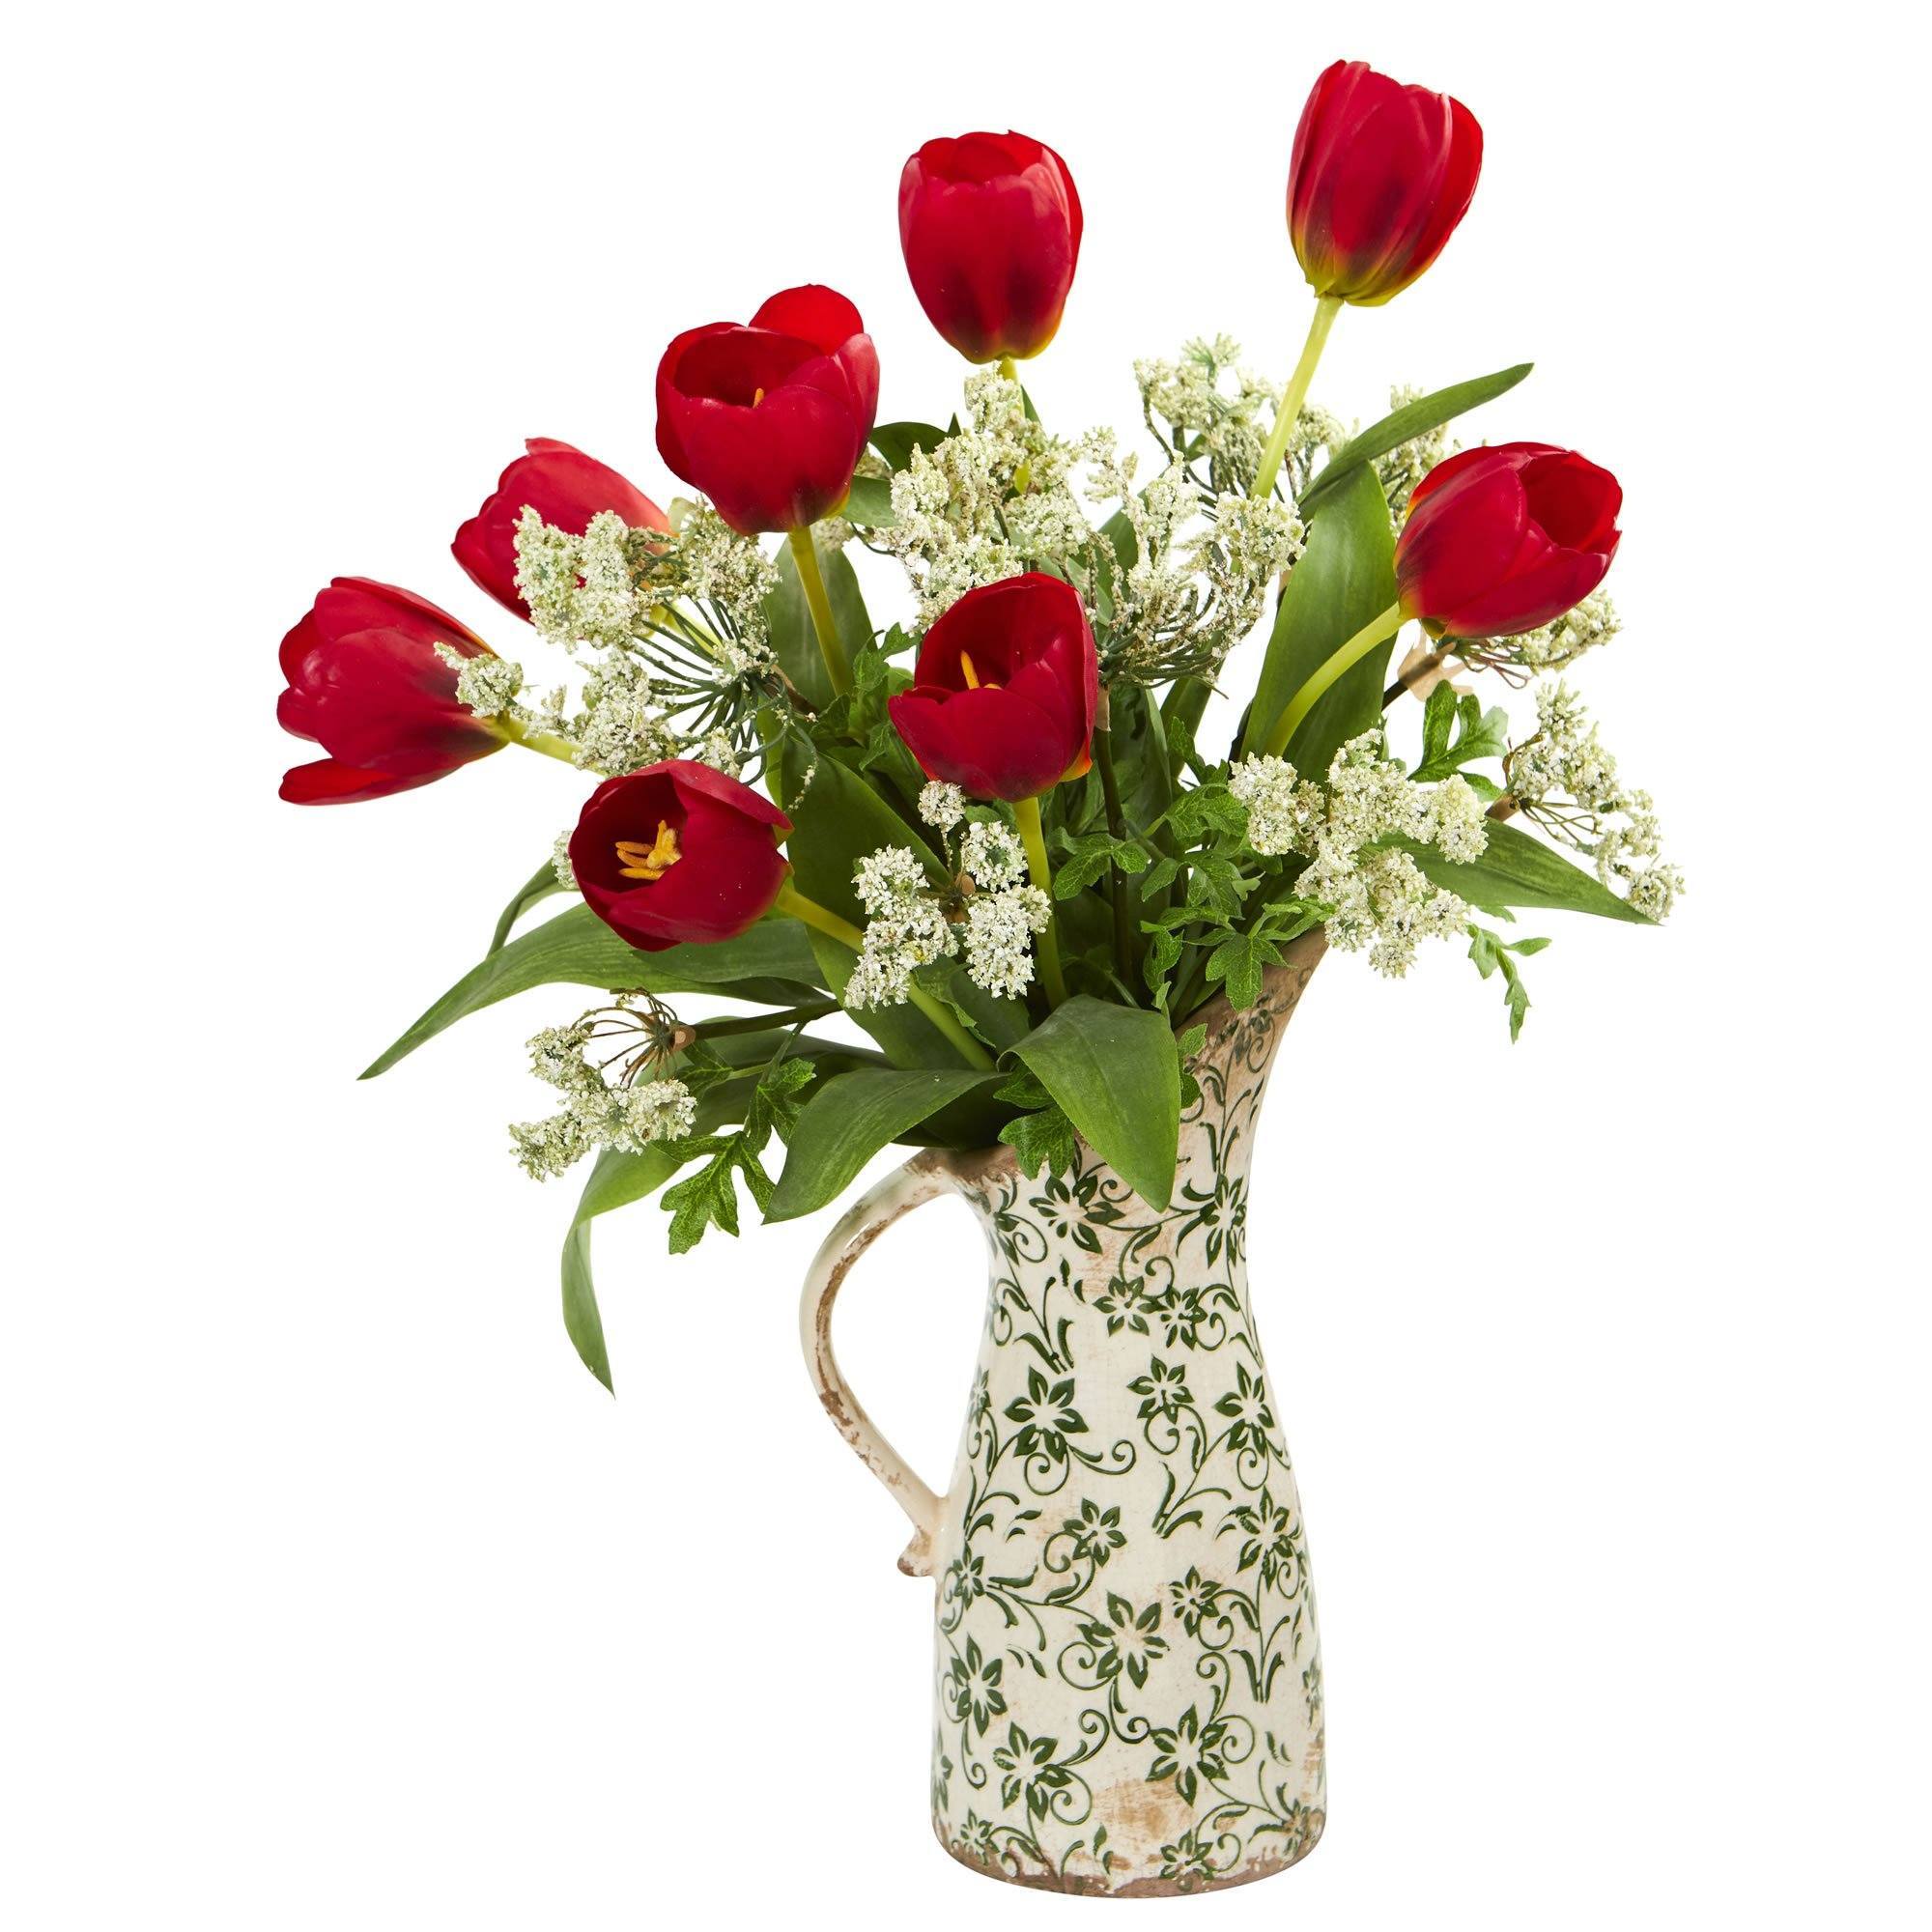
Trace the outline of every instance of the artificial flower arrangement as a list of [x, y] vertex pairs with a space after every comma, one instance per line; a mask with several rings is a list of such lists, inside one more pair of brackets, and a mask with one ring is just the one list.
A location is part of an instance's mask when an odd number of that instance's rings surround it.
[[[1065, 161], [1038, 140], [991, 132], [929, 141], [904, 165], [897, 213], [906, 269], [930, 322], [975, 369], [951, 422], [876, 422], [880, 357], [852, 301], [821, 285], [781, 291], [743, 323], [692, 327], [666, 348], [655, 382], [659, 453], [697, 497], [662, 508], [623, 476], [564, 441], [531, 440], [452, 544], [469, 577], [578, 668], [574, 682], [535, 696], [522, 668], [414, 593], [363, 579], [336, 579], [283, 640], [280, 723], [327, 753], [287, 773], [281, 795], [302, 805], [368, 800], [427, 783], [512, 744], [566, 761], [596, 781], [572, 828], [505, 907], [487, 954], [371, 1066], [378, 1073], [470, 1011], [544, 983], [574, 982], [607, 997], [531, 1040], [533, 1071], [556, 1093], [551, 1117], [512, 1129], [518, 1159], [540, 1179], [595, 1156], [562, 1256], [565, 1325], [585, 1364], [611, 1380], [587, 1253], [592, 1216], [657, 1192], [674, 1253], [738, 1222], [741, 1184], [769, 1220], [828, 1205], [888, 1143], [966, 1150], [1007, 1143], [1029, 1177], [1070, 1172], [1087, 1145], [1155, 1209], [1168, 1205], [1203, 1004], [1253, 1005], [1268, 969], [1304, 933], [1401, 976], [1425, 939], [1454, 939], [1504, 991], [1513, 1037], [1528, 1007], [1519, 961], [1548, 942], [1502, 931], [1520, 908], [1659, 922], [1679, 891], [1646, 794], [1628, 788], [1561, 672], [1617, 630], [1600, 587], [1618, 547], [1621, 492], [1612, 474], [1562, 445], [1521, 441], [1449, 451], [1446, 425], [1522, 381], [1527, 363], [1424, 395], [1398, 391], [1390, 415], [1353, 434], [1304, 399], [1341, 310], [1383, 304], [1418, 279], [1448, 242], [1477, 188], [1481, 129], [1460, 103], [1341, 62], [1319, 77], [1293, 139], [1288, 234], [1316, 298], [1305, 347], [1285, 388], [1244, 369], [1225, 337], [1134, 366], [1150, 450], [1041, 421], [1017, 369], [1055, 341], [1082, 248], [1083, 209]], [[846, 552], [857, 543], [902, 565], [911, 599], [898, 621], [875, 623]], [[1230, 743], [1204, 742], [1206, 708], [1248, 639], [1253, 680]], [[1536, 689], [1526, 724], [1458, 680]], [[512, 938], [526, 912], [556, 894], [580, 902]], [[841, 1012], [852, 1037], [812, 1030]]]

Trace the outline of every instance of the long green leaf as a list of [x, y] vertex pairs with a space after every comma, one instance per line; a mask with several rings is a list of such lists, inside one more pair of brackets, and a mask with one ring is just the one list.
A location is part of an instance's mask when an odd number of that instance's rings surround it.
[[1550, 847], [1507, 822], [1492, 821], [1488, 828], [1488, 842], [1483, 856], [1471, 864], [1451, 863], [1434, 848], [1397, 839], [1433, 882], [1485, 912], [1506, 914], [1511, 907], [1562, 909], [1642, 925], [1655, 923]]
[[[789, 544], [781, 545], [775, 559], [779, 582], [764, 603], [773, 650], [785, 675], [814, 708], [823, 709], [833, 698], [830, 677]], [[872, 637], [872, 629], [855, 571], [841, 551], [819, 547], [818, 560], [837, 625], [848, 655]]]
[[508, 902], [499, 917], [487, 952], [493, 954], [502, 949], [507, 942], [516, 923], [526, 911], [545, 898], [567, 891], [557, 877], [554, 860], [547, 860]]
[[1002, 1075], [924, 1069], [867, 1069], [841, 1074], [818, 1087], [794, 1125], [786, 1161], [765, 1217], [767, 1221], [789, 1219], [811, 1211], [837, 1198], [876, 1151], [951, 1104], [999, 1079]]
[[[1291, 573], [1281, 598], [1244, 735], [1243, 750], [1250, 754], [1262, 750], [1272, 727], [1302, 686], [1334, 652], [1395, 601], [1393, 534], [1381, 486], [1372, 468], [1358, 467], [1310, 529], [1307, 549]], [[1373, 649], [1324, 694], [1292, 738], [1285, 754], [1305, 777], [1324, 779], [1336, 748], [1379, 721], [1389, 644]]]
[[478, 964], [419, 1016], [359, 1077], [375, 1077], [461, 1018], [537, 985], [562, 981], [608, 989], [644, 989], [662, 994], [704, 990], [772, 1004], [793, 1004], [805, 991], [824, 984], [803, 927], [790, 920], [762, 922], [738, 938], [708, 945], [681, 945], [652, 953], [629, 947], [582, 903], [513, 941]]
[[1527, 362], [1482, 377], [1456, 384], [1409, 403], [1355, 436], [1331, 458], [1296, 506], [1304, 519], [1312, 517], [1318, 508], [1329, 503], [1352, 470], [1369, 463], [1514, 387], [1531, 372], [1533, 364]]
[[1077, 995], [1064, 1004], [1013, 1050], [1073, 1123], [1077, 1132], [1151, 1206], [1165, 1209], [1171, 1196], [1176, 1170], [1180, 1094], [1179, 1060], [1170, 1025], [1162, 1015]]
[[590, 1263], [590, 1221], [597, 1215], [642, 1198], [660, 1187], [681, 1165], [679, 1158], [661, 1146], [633, 1154], [608, 1149], [601, 1151], [583, 1190], [563, 1245], [561, 1257], [562, 1310], [566, 1330], [582, 1361], [606, 1387], [614, 1390]]

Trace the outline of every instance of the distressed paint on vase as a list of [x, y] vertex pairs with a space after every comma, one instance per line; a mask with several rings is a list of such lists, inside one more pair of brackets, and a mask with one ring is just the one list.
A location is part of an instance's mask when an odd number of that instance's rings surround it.
[[[1041, 1888], [1111, 1896], [1184, 1893], [1238, 1884], [1287, 1868], [1314, 1846], [1325, 1820], [1322, 1691], [1315, 1606], [1296, 1487], [1249, 1303], [1244, 1264], [1249, 1167], [1263, 1090], [1282, 1031], [1323, 951], [1320, 933], [1296, 942], [1245, 1013], [1218, 1002], [1201, 1014], [1209, 1036], [1190, 1065], [1202, 1091], [1182, 1116], [1179, 1170], [1169, 1208], [1155, 1211], [1083, 1145], [1075, 1173], [1026, 1179], [1009, 1151], [921, 1152], [866, 1196], [830, 1236], [808, 1281], [801, 1320], [808, 1359], [832, 1420], [895, 1495], [916, 1526], [899, 1567], [937, 1581], [931, 1816], [940, 1841], [955, 1859], [987, 1875]], [[877, 1432], [839, 1375], [829, 1335], [837, 1287], [876, 1235], [910, 1208], [945, 1192], [962, 1196], [981, 1219], [993, 1264], [987, 1316], [957, 1465], [945, 1497], [934, 1496]]]

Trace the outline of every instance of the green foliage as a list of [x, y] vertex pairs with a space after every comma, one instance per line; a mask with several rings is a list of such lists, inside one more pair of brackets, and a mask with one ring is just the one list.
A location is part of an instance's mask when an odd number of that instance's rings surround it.
[[1165, 1208], [1172, 1194], [1178, 1149], [1179, 1084], [1172, 1033], [1163, 1014], [1077, 995], [1060, 1007], [1013, 1050], [1086, 1142], [1151, 1206]]
[[517, 921], [532, 906], [566, 890], [557, 877], [554, 860], [547, 860], [507, 903], [498, 919], [486, 952], [486, 957], [501, 951], [508, 941]]
[[1487, 847], [1480, 859], [1466, 865], [1446, 860], [1435, 848], [1396, 839], [1432, 882], [1459, 895], [1478, 910], [1508, 918], [1512, 907], [1548, 908], [1576, 911], [1628, 923], [1651, 924], [1651, 921], [1606, 887], [1546, 844], [1504, 821], [1490, 821]]
[[950, 433], [931, 424], [911, 420], [874, 426], [869, 439], [871, 445], [893, 469], [899, 470], [908, 467], [915, 446], [929, 454]]
[[1517, 966], [1511, 955], [1528, 956], [1545, 949], [1550, 942], [1546, 938], [1531, 938], [1512, 943], [1482, 927], [1470, 926], [1471, 943], [1468, 955], [1486, 980], [1499, 970], [1503, 980], [1512, 1044], [1519, 1038], [1530, 1002]]
[[[823, 710], [835, 696], [790, 544], [781, 544], [774, 558], [780, 582], [764, 602], [773, 650], [785, 676], [813, 708]], [[841, 551], [818, 547], [818, 560], [835, 619], [848, 654], [853, 654], [872, 637], [872, 629], [854, 569]]]
[[890, 479], [875, 477], [854, 476], [846, 501], [838, 513], [856, 526], [865, 528], [884, 528], [895, 523]]
[[1021, 1070], [996, 1091], [995, 1098], [1025, 1110], [1000, 1128], [999, 1139], [1013, 1149], [1021, 1172], [1032, 1179], [1044, 1169], [1049, 1178], [1073, 1171], [1079, 1162], [1075, 1129], [1067, 1115], [1056, 1104], [1045, 1087], [1029, 1072]]
[[421, 1014], [359, 1077], [374, 1078], [458, 1020], [518, 993], [545, 983], [569, 982], [608, 990], [646, 990], [663, 995], [701, 990], [771, 1005], [793, 1005], [825, 983], [802, 927], [794, 921], [765, 921], [732, 940], [704, 945], [681, 945], [651, 953], [631, 948], [581, 903], [491, 953]]
[[[1385, 497], [1372, 467], [1356, 466], [1326, 500], [1283, 591], [1243, 738], [1243, 752], [1250, 755], [1264, 749], [1271, 730], [1301, 688], [1339, 648], [1395, 602], [1394, 541]], [[1390, 642], [1370, 650], [1323, 695], [1286, 746], [1285, 754], [1305, 777], [1323, 780], [1337, 747], [1379, 723]]]
[[[761, 1210], [769, 1208], [775, 1185], [762, 1165], [760, 1154], [774, 1132], [788, 1143], [800, 1111], [799, 1094], [816, 1075], [809, 1059], [788, 1057], [774, 1061], [757, 1082], [741, 1125], [731, 1134], [696, 1137], [675, 1144], [672, 1151], [705, 1162], [699, 1170], [665, 1191], [661, 1203], [672, 1216], [668, 1238], [671, 1254], [687, 1252], [714, 1225], [734, 1236], [738, 1232], [737, 1181], [741, 1179]], [[691, 1070], [682, 1075], [696, 1091]]]
[[1409, 775], [1414, 781], [1436, 781], [1480, 759], [1500, 757], [1508, 751], [1508, 715], [1499, 705], [1486, 710], [1474, 695], [1458, 696], [1445, 679], [1432, 691], [1424, 708], [1422, 759]]
[[1053, 896], [1064, 901], [1094, 885], [1112, 866], [1128, 874], [1138, 874], [1148, 869], [1150, 855], [1144, 844], [1136, 838], [1116, 838], [1103, 831], [1066, 840], [1065, 857], [1057, 862], [1054, 870]]
[[846, 1072], [821, 1084], [802, 1110], [790, 1134], [787, 1159], [764, 1216], [770, 1222], [806, 1214], [835, 1199], [851, 1182], [873, 1154], [941, 1110], [999, 1078], [995, 1075], [963, 1071], [880, 1068]]
[[1299, 511], [1305, 519], [1329, 503], [1358, 469], [1421, 436], [1514, 387], [1531, 372], [1533, 364], [1525, 362], [1481, 378], [1467, 380], [1415, 400], [1361, 432], [1333, 456], [1298, 502]]

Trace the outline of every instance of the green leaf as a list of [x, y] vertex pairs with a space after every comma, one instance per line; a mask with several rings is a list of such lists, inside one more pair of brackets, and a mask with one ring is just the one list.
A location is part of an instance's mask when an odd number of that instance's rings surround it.
[[964, 1071], [923, 1069], [865, 1069], [842, 1074], [823, 1084], [799, 1115], [784, 1166], [765, 1217], [769, 1221], [784, 1220], [815, 1210], [839, 1195], [875, 1152], [931, 1116], [999, 1076]]
[[1470, 864], [1449, 862], [1434, 847], [1400, 839], [1391, 842], [1408, 852], [1428, 878], [1485, 913], [1506, 913], [1511, 906], [1570, 910], [1633, 923], [1655, 923], [1586, 872], [1545, 844], [1506, 822], [1492, 820], [1488, 826], [1488, 843], [1482, 857]]
[[1499, 969], [1503, 977], [1512, 1044], [1519, 1039], [1525, 1015], [1531, 1003], [1511, 953], [1528, 957], [1550, 944], [1547, 938], [1532, 938], [1514, 943], [1504, 942], [1498, 934], [1471, 925], [1468, 957], [1476, 964], [1481, 977], [1487, 980]]
[[1016, 1116], [1000, 1129], [999, 1140], [1012, 1148], [1022, 1173], [1030, 1179], [1037, 1176], [1043, 1167], [1049, 1177], [1071, 1172], [1078, 1164], [1078, 1149], [1074, 1129], [1067, 1116], [1058, 1106], [1052, 1106]]
[[930, 424], [914, 420], [874, 426], [869, 439], [872, 446], [894, 470], [908, 468], [915, 445], [929, 455], [949, 433]]
[[1164, 1209], [1171, 1196], [1176, 1167], [1180, 1098], [1179, 1073], [1171, 1029], [1160, 1013], [1110, 1004], [1082, 995], [1067, 1000], [1013, 1050], [1091, 1147], [1152, 1206]]
[[1297, 507], [1305, 520], [1319, 507], [1327, 506], [1352, 471], [1512, 388], [1529, 374], [1534, 364], [1525, 362], [1483, 377], [1456, 384], [1407, 404], [1355, 436], [1332, 457], [1302, 497]]
[[1477, 759], [1503, 756], [1508, 749], [1508, 715], [1500, 706], [1484, 709], [1474, 695], [1458, 696], [1446, 681], [1435, 685], [1424, 707], [1423, 758], [1409, 775], [1414, 781], [1439, 781]]
[[[1380, 483], [1371, 468], [1357, 467], [1310, 529], [1307, 550], [1292, 571], [1282, 594], [1244, 736], [1244, 753], [1257, 753], [1298, 691], [1331, 655], [1395, 602], [1394, 538]], [[1336, 748], [1378, 723], [1391, 640], [1369, 652], [1326, 692], [1295, 732], [1284, 753], [1304, 777], [1324, 780]]]
[[738, 1233], [737, 1182], [741, 1178], [761, 1211], [769, 1207], [775, 1188], [760, 1160], [761, 1151], [774, 1131], [788, 1141], [799, 1115], [798, 1092], [815, 1078], [815, 1067], [805, 1058], [786, 1058], [773, 1062], [759, 1078], [740, 1127], [734, 1134], [672, 1143], [670, 1151], [686, 1158], [710, 1155], [701, 1169], [665, 1191], [661, 1204], [672, 1216], [668, 1243], [673, 1255], [688, 1251], [713, 1225], [735, 1236]]
[[504, 947], [516, 923], [526, 911], [545, 898], [567, 890], [557, 878], [554, 860], [547, 860], [507, 903], [497, 923], [485, 956], [497, 952]]
[[[789, 543], [781, 545], [775, 560], [779, 581], [764, 606], [774, 652], [786, 677], [816, 710], [825, 708], [833, 698], [832, 685]], [[842, 552], [819, 546], [818, 558], [835, 620], [848, 654], [871, 638], [872, 629], [853, 567]]]
[[856, 526], [866, 528], [885, 528], [895, 523], [890, 479], [855, 475], [845, 502], [838, 513]]
[[562, 1305], [566, 1330], [581, 1359], [604, 1386], [614, 1391], [591, 1268], [589, 1225], [594, 1216], [638, 1200], [657, 1189], [676, 1172], [683, 1158], [665, 1146], [654, 1146], [637, 1154], [603, 1149], [587, 1179], [563, 1245], [561, 1260]]
[[420, 1015], [359, 1077], [371, 1079], [460, 1019], [536, 985], [566, 981], [607, 990], [643, 989], [662, 994], [702, 990], [776, 1005], [794, 1005], [801, 995], [824, 983], [803, 928], [794, 921], [763, 921], [736, 939], [706, 945], [681, 945], [653, 953], [628, 946], [585, 905], [579, 904], [511, 942], [483, 960]]

